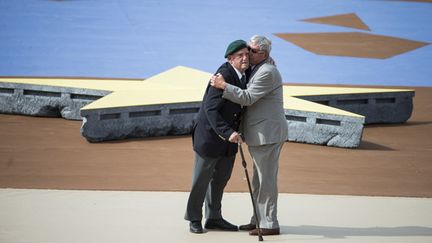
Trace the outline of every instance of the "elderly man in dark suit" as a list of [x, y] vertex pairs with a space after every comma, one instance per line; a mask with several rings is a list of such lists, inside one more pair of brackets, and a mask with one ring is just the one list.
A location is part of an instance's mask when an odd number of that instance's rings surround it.
[[[190, 221], [189, 227], [192, 233], [203, 233], [202, 223], [201, 225], [203, 204], [205, 200], [206, 218], [205, 229], [211, 229], [233, 231], [237, 231], [238, 227], [228, 222], [222, 217], [221, 208], [221, 203], [223, 191], [231, 175], [236, 154], [238, 148], [237, 143], [242, 141], [238, 130], [242, 108], [240, 105], [222, 98], [223, 91], [215, 88], [208, 85], [204, 95], [203, 101], [198, 115], [197, 122], [192, 135], [195, 158], [191, 190], [187, 204], [185, 219]], [[242, 40], [237, 40], [228, 45], [225, 55], [227, 62], [220, 66], [217, 72], [223, 76], [226, 82], [242, 89], [246, 87], [246, 76], [245, 72], [249, 67], [249, 53], [246, 42]]]
[[[223, 95], [224, 98], [247, 107], [242, 118], [242, 125], [245, 141], [248, 145], [249, 150], [254, 163], [253, 169], [254, 173], [252, 183], [253, 197], [257, 203], [258, 211], [258, 216], [262, 235], [276, 235], [280, 234], [280, 229], [277, 217], [277, 202], [278, 196], [277, 179], [279, 164], [279, 156], [284, 143], [287, 139], [288, 129], [283, 106], [283, 89], [281, 76], [270, 56], [271, 46], [271, 40], [263, 36], [253, 36], [249, 42], [250, 54], [250, 62], [252, 66], [252, 72], [246, 89], [239, 88], [223, 81], [224, 77], [219, 75], [212, 78], [211, 85], [224, 90]], [[251, 235], [257, 235], [258, 231], [255, 227], [256, 223], [256, 219], [252, 216], [250, 223], [245, 225], [239, 226], [240, 230], [249, 230]]]

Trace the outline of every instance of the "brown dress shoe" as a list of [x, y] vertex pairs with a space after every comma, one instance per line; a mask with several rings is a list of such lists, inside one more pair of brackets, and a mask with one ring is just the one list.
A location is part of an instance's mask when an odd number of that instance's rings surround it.
[[[262, 228], [260, 229], [261, 235], [265, 236], [268, 235], [279, 235], [280, 233], [280, 228], [269, 229], [265, 228]], [[250, 230], [249, 235], [252, 235], [257, 236], [258, 234], [258, 229], [255, 229], [251, 231]]]

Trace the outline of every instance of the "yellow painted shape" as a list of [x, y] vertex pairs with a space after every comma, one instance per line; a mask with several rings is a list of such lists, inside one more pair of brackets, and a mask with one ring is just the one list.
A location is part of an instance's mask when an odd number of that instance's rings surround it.
[[173, 88], [182, 87], [194, 88], [200, 90], [205, 89], [210, 79], [212, 74], [210, 73], [187, 67], [182, 66], [178, 66], [161, 73], [151, 77], [145, 80], [144, 84], [153, 83], [164, 84], [168, 86]]
[[145, 80], [142, 84], [136, 86], [131, 90], [124, 90], [115, 92], [100, 99], [82, 108], [82, 110], [98, 109], [147, 105], [166, 104], [192, 102], [198, 102], [202, 101], [203, 95], [212, 74], [185, 67], [179, 66]]
[[138, 106], [147, 105], [157, 105], [178, 103], [195, 102], [201, 102], [203, 94], [199, 93], [193, 89], [183, 89], [179, 95], [178, 90], [154, 89], [153, 87], [145, 91], [138, 89], [125, 91], [125, 90], [115, 92], [100, 99], [82, 108], [82, 110], [101, 109], [111, 108], [126, 107]]
[[59, 87], [77, 88], [97, 90], [111, 91], [122, 90], [128, 90], [132, 89], [138, 84], [143, 83], [143, 81], [135, 80], [125, 80], [103, 79], [94, 79], [54, 78], [0, 78], [0, 82], [25, 84], [40, 85]]
[[347, 116], [354, 117], [363, 118], [365, 117], [354, 113], [353, 113], [339, 109], [324, 105], [294, 97], [284, 94], [284, 108], [286, 109], [304, 111], [319, 113], [323, 113], [337, 115]]

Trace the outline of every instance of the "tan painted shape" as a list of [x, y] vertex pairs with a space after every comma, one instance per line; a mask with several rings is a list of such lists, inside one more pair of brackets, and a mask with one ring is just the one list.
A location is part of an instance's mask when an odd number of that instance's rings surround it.
[[428, 45], [429, 43], [422, 42], [398, 38], [393, 37], [356, 32], [334, 32], [330, 33], [276, 33], [275, 35], [304, 49], [319, 55], [342, 56], [383, 59], [389, 58]]
[[156, 75], [133, 87], [133, 89], [117, 91], [102, 98], [82, 108], [82, 110], [99, 109], [115, 107], [123, 107], [145, 105], [168, 104], [173, 103], [196, 102], [200, 102], [211, 75], [210, 73], [205, 72], [186, 67], [179, 66]]
[[183, 66], [178, 66], [161, 73], [151, 77], [145, 80], [145, 83], [157, 83], [166, 85], [170, 87], [176, 87], [174, 88], [184, 87], [201, 89], [204, 87], [206, 87], [211, 76], [210, 73], [195, 69]]
[[181, 89], [167, 89], [165, 85], [144, 85], [140, 88], [129, 90], [123, 90], [112, 93], [82, 108], [82, 110], [101, 109], [121, 107], [127, 107], [147, 105], [155, 105], [168, 104], [192, 102], [200, 102], [202, 99], [202, 90], [198, 91], [195, 89], [189, 89], [185, 88]]
[[301, 20], [301, 21], [313, 23], [324, 24], [353, 28], [358, 29], [370, 31], [370, 28], [354, 13], [350, 13], [346, 14], [336, 15], [330, 16], [313, 18], [305, 19]]
[[[365, 117], [351, 112], [350, 112], [339, 109], [324, 105], [294, 97], [288, 95], [284, 93], [284, 108], [286, 109], [304, 111], [317, 113], [321, 113], [337, 115], [347, 116], [354, 117], [363, 118]], [[284, 91], [289, 88], [292, 86], [285, 86]]]

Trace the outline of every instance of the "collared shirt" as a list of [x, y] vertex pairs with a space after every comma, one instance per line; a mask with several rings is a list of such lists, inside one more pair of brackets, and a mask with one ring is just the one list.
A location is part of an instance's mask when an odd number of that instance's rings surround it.
[[[246, 77], [246, 75], [244, 72], [243, 74], [232, 65], [230, 64], [233, 68], [238, 76], [238, 77], [240, 81], [241, 82], [242, 82], [242, 78], [243, 76]], [[228, 83], [226, 83], [226, 85], [231, 85]], [[241, 105], [241, 108], [243, 108], [243, 105]], [[227, 88], [225, 88], [224, 93], [226, 89]]]
[[237, 75], [238, 75], [239, 80], [241, 80], [242, 76], [246, 74], [243, 73], [243, 74], [233, 66], [230, 64], [234, 69], [235, 70]]

